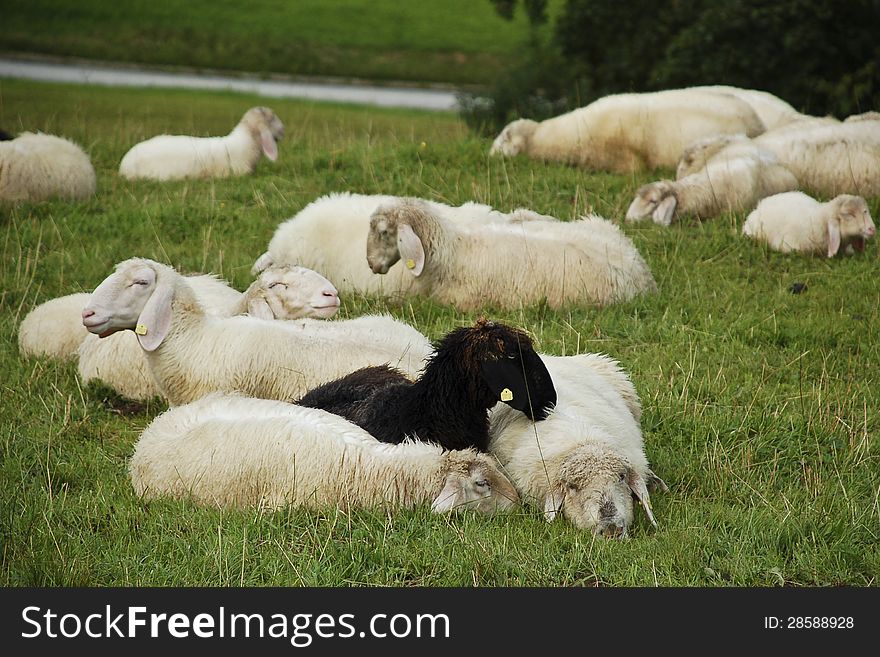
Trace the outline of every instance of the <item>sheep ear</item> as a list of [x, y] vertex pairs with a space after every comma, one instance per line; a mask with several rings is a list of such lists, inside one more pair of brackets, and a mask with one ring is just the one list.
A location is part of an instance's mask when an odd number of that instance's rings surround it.
[[275, 319], [274, 314], [265, 298], [261, 297], [254, 297], [248, 301], [247, 306], [248, 314], [252, 317], [271, 320]]
[[459, 485], [453, 477], [447, 477], [446, 483], [441, 491], [432, 502], [431, 508], [434, 513], [445, 513], [453, 510], [457, 502], [459, 491]]
[[417, 277], [422, 273], [425, 262], [425, 252], [421, 241], [412, 229], [410, 225], [402, 223], [398, 225], [397, 239], [400, 256], [406, 268], [412, 275]]
[[543, 513], [546, 521], [551, 522], [556, 518], [561, 508], [564, 498], [564, 490], [562, 484], [557, 484], [549, 489], [544, 500], [544, 509]]
[[646, 483], [647, 489], [651, 492], [655, 492], [659, 491], [665, 493], [669, 492], [669, 487], [664, 481], [649, 469], [646, 476]]
[[661, 200], [653, 211], [652, 216], [653, 221], [659, 225], [668, 226], [670, 225], [677, 205], [677, 198], [673, 195], [669, 195]]
[[265, 126], [260, 128], [260, 138], [262, 151], [269, 160], [276, 162], [278, 155], [277, 145], [273, 136], [268, 127]]
[[651, 507], [649, 493], [645, 480], [636, 472], [630, 468], [627, 474], [627, 481], [632, 492], [641, 503], [652, 525], [656, 528], [657, 524]]
[[840, 247], [841, 241], [841, 236], [839, 223], [836, 218], [832, 217], [828, 222], [827, 228], [828, 234], [828, 248], [827, 257], [831, 258], [836, 255]]
[[156, 286], [138, 318], [135, 333], [142, 348], [146, 351], [151, 352], [158, 348], [166, 336], [170, 328], [171, 324], [173, 289], [169, 284], [160, 282]]
[[481, 364], [483, 379], [499, 400], [522, 412], [531, 419], [537, 421], [545, 419], [557, 401], [557, 395], [552, 378], [543, 361], [531, 348], [522, 349], [521, 357], [507, 358], [495, 361], [488, 361]]
[[251, 274], [256, 275], [262, 273], [266, 269], [274, 264], [272, 258], [268, 252], [264, 252], [255, 262], [251, 269]]

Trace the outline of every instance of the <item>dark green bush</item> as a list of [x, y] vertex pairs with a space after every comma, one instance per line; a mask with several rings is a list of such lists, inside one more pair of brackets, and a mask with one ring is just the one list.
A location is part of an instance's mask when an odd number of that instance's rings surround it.
[[[473, 96], [463, 99], [463, 117], [474, 129], [494, 133], [508, 121], [522, 116], [539, 120], [613, 93], [646, 91], [706, 84], [727, 84], [770, 91], [805, 113], [843, 116], [880, 107], [880, 42], [874, 33], [880, 22], [880, 0], [786, 0], [672, 0], [660, 4], [646, 0], [567, 0], [552, 25], [546, 26], [546, 0], [522, 0], [532, 27], [521, 61], [515, 62], [482, 98]], [[502, 16], [511, 17], [516, 9], [517, 0], [490, 0]]]

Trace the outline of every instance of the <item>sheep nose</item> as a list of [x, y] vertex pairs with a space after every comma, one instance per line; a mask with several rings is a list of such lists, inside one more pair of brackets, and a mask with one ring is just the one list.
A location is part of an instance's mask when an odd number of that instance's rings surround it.
[[95, 311], [86, 309], [82, 311], [81, 315], [83, 320], [84, 320], [95, 315]]
[[869, 226], [866, 231], [867, 236], [870, 237], [874, 236], [876, 232], [876, 228], [873, 226]]
[[624, 534], [624, 527], [616, 524], [610, 524], [605, 527], [602, 531], [603, 538], [614, 539], [622, 538]]
[[328, 301], [333, 302], [337, 305], [339, 305], [338, 291], [334, 288], [328, 288], [322, 291], [322, 297], [325, 297]]

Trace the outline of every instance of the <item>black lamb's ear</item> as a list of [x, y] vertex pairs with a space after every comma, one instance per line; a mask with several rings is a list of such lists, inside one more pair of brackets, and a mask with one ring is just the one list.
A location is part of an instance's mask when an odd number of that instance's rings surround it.
[[482, 363], [483, 379], [499, 400], [522, 412], [531, 419], [537, 421], [545, 419], [557, 402], [557, 394], [551, 377], [540, 357], [533, 351], [524, 349], [520, 357], [502, 359], [497, 361], [489, 361]]

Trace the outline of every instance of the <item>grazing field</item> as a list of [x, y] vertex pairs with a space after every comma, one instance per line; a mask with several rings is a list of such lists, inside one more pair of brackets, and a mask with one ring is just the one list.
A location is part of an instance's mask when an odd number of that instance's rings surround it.
[[[78, 385], [75, 364], [20, 357], [16, 340], [18, 323], [35, 304], [63, 294], [93, 289], [120, 260], [137, 254], [167, 262], [182, 271], [217, 272], [243, 290], [254, 259], [262, 253], [277, 224], [323, 193], [337, 190], [415, 195], [457, 204], [473, 199], [506, 210], [523, 206], [567, 220], [591, 210], [620, 222], [637, 186], [671, 171], [624, 176], [587, 173], [561, 165], [488, 159], [489, 142], [471, 137], [456, 116], [272, 100], [269, 104], [288, 126], [277, 163], [262, 160], [254, 176], [232, 180], [159, 183], [125, 181], [115, 173], [120, 158], [134, 142], [157, 133], [226, 134], [247, 108], [264, 100], [240, 95], [95, 88], [1, 81], [0, 127], [8, 131], [41, 130], [73, 138], [90, 153], [98, 173], [97, 196], [84, 204], [52, 203], [0, 208], [0, 584], [90, 586], [100, 585], [679, 586], [877, 585], [880, 523], [880, 297], [877, 240], [856, 257], [834, 259], [780, 255], [741, 238], [742, 215], [724, 215], [711, 222], [684, 221], [665, 230], [652, 224], [625, 227], [656, 275], [660, 294], [609, 307], [482, 309], [487, 316], [530, 330], [540, 351], [550, 353], [605, 352], [619, 359], [633, 378], [644, 405], [643, 425], [649, 460], [672, 490], [652, 498], [660, 529], [654, 530], [640, 511], [627, 541], [603, 541], [559, 521], [548, 525], [534, 506], [505, 517], [435, 516], [428, 511], [222, 512], [179, 502], [142, 502], [134, 496], [125, 469], [139, 432], [165, 407], [158, 400], [143, 407], [125, 404], [106, 389]], [[342, 317], [387, 310], [434, 339], [478, 317], [421, 299], [401, 304], [350, 296], [343, 298]], [[807, 284], [801, 295], [788, 291], [795, 281]], [[875, 219], [880, 213], [880, 199], [869, 200]]]
[[[129, 0], [123, 3], [108, 3], [101, 0], [83, 0], [74, 4], [60, 0], [29, 0], [4, 9], [0, 50], [125, 62], [315, 76], [337, 76], [373, 79], [460, 84], [488, 84], [522, 45], [527, 33], [527, 23], [521, 10], [511, 22], [496, 14], [489, 0], [444, 0], [440, 2], [399, 2], [395, 0], [257, 0], [248, 3], [246, 13], [237, 0], [193, 0], [183, 3], [166, 0]], [[561, 0], [550, 1], [550, 12], [559, 11]]]

